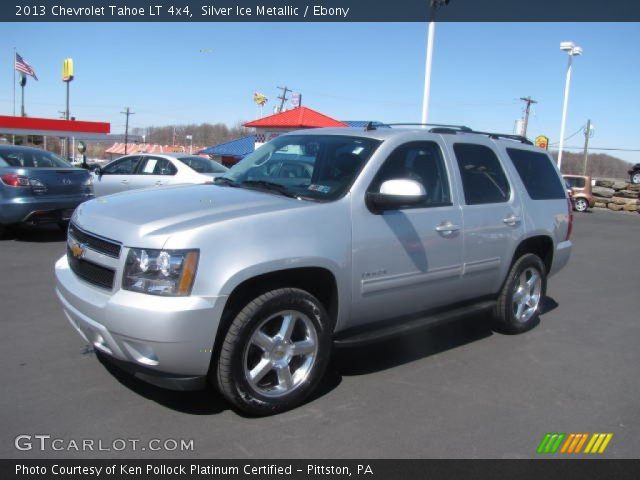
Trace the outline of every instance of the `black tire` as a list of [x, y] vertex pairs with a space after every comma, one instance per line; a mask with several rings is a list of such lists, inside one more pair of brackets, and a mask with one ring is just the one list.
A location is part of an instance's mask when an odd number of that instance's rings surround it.
[[584, 198], [578, 198], [574, 200], [574, 209], [578, 212], [586, 212], [589, 208], [589, 202]]
[[[316, 388], [325, 371], [331, 351], [331, 321], [323, 305], [313, 296], [306, 291], [294, 288], [282, 288], [262, 294], [250, 302], [239, 312], [231, 323], [225, 335], [220, 351], [216, 367], [211, 373], [217, 371], [217, 385], [220, 392], [234, 407], [248, 414], [261, 416], [275, 414], [294, 408], [303, 402]], [[270, 318], [282, 311], [292, 311], [302, 313], [310, 323], [303, 323], [303, 327], [315, 329], [317, 348], [312, 365], [307, 376], [291, 391], [276, 397], [266, 395], [251, 386], [245, 374], [245, 364], [252, 336]]]
[[[547, 278], [546, 269], [541, 259], [536, 254], [525, 254], [516, 260], [512, 266], [498, 298], [493, 317], [495, 330], [502, 333], [513, 334], [518, 334], [527, 331], [536, 326], [539, 322], [539, 317], [546, 292]], [[516, 286], [520, 284], [520, 279], [523, 272], [530, 272], [535, 270], [540, 278], [540, 290], [539, 299], [536, 307], [531, 316], [525, 320], [517, 318], [514, 309], [514, 296], [516, 293]]]
[[5, 225], [0, 224], [0, 238], [3, 238], [6, 231], [7, 230]]

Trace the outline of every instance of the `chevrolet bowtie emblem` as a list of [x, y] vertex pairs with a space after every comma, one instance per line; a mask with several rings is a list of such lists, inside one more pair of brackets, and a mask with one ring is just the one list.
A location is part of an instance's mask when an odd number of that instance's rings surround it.
[[70, 247], [71, 252], [74, 257], [77, 258], [81, 258], [83, 257], [85, 252], [85, 246], [79, 243], [73, 243]]

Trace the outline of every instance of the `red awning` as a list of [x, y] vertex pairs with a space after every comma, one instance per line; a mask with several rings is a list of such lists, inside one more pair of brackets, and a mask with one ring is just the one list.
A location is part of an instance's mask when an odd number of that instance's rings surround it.
[[75, 120], [66, 120], [42, 118], [30, 117], [4, 116], [0, 116], [0, 132], [5, 133], [21, 135], [44, 135], [65, 137], [72, 136], [77, 138], [101, 136], [110, 133], [110, 123], [104, 122], [99, 122]]
[[309, 128], [332, 127], [347, 127], [348, 125], [344, 123], [318, 112], [307, 107], [300, 107], [258, 119], [244, 124], [245, 127], [269, 128]]

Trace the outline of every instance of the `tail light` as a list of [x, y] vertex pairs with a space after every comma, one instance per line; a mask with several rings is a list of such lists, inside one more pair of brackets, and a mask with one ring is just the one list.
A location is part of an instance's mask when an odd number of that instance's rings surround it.
[[30, 178], [26, 176], [14, 174], [4, 174], [0, 176], [0, 180], [6, 185], [13, 187], [31, 187], [35, 192], [40, 193], [45, 192], [47, 189], [44, 183], [37, 179]]
[[30, 185], [29, 179], [28, 177], [15, 174], [2, 174], [0, 178], [4, 184], [14, 187], [29, 187]]
[[568, 227], [566, 236], [565, 241], [570, 239], [571, 233], [572, 233], [573, 223], [573, 207], [571, 198], [567, 198], [568, 212]]

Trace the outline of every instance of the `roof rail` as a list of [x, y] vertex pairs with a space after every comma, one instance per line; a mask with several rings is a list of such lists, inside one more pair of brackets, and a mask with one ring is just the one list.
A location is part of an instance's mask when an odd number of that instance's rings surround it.
[[455, 129], [459, 131], [466, 132], [472, 132], [473, 130], [467, 126], [455, 125], [444, 124], [432, 123], [384, 123], [383, 125], [390, 127], [395, 126], [425, 126], [446, 128], [451, 129]]
[[475, 131], [469, 132], [481, 135], [485, 135], [493, 139], [498, 139], [503, 138], [521, 142], [521, 143], [529, 145], [533, 145], [533, 142], [532, 142], [524, 136], [520, 135], [510, 134], [505, 134], [490, 132], [477, 131], [473, 130]]

